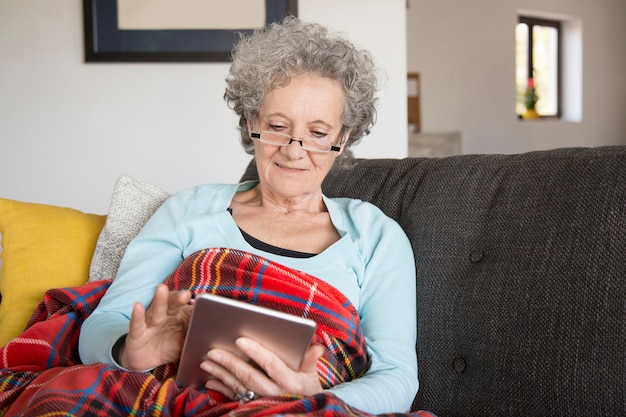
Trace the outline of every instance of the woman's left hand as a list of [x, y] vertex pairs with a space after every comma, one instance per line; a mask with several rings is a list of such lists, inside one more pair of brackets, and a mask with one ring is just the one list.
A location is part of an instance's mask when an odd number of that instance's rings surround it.
[[217, 391], [232, 399], [239, 399], [238, 395], [251, 391], [257, 396], [267, 396], [285, 394], [312, 395], [323, 391], [318, 377], [316, 364], [324, 351], [324, 347], [320, 345], [312, 345], [306, 351], [299, 370], [295, 371], [290, 368], [278, 357], [272, 352], [253, 340], [241, 337], [236, 341], [237, 347], [264, 370], [265, 374], [238, 356], [228, 351], [221, 349], [214, 349], [209, 352], [205, 361], [201, 363], [201, 368], [210, 374], [211, 378], [206, 384], [206, 388]]

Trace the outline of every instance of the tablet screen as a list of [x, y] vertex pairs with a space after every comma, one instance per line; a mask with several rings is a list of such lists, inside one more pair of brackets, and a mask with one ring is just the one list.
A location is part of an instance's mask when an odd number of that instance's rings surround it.
[[182, 352], [176, 381], [179, 386], [203, 387], [210, 376], [199, 367], [209, 351], [214, 348], [221, 348], [236, 354], [244, 359], [249, 360], [235, 345], [236, 338], [247, 337], [253, 339], [279, 356], [291, 369], [298, 370], [304, 354], [310, 343], [316, 327], [315, 321], [275, 310], [220, 296], [205, 293], [197, 296]]

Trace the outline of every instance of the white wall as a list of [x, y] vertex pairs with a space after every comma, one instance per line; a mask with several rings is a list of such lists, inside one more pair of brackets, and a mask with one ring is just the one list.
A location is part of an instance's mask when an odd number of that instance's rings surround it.
[[[234, 182], [239, 178], [250, 158], [239, 146], [235, 115], [227, 107], [222, 98], [228, 63], [166, 64], [84, 64], [83, 59], [82, 1], [74, 0], [1, 0], [0, 5], [0, 197], [73, 207], [87, 212], [106, 213], [115, 179], [124, 172], [173, 192], [204, 182]], [[354, 149], [356, 155], [364, 157], [404, 157], [407, 151], [406, 112], [406, 5], [404, 0], [299, 0], [299, 15], [305, 19], [314, 20], [346, 33], [354, 42], [370, 50], [379, 64], [386, 69], [388, 80], [382, 92], [378, 123], [370, 136]]]
[[[420, 72], [421, 84], [422, 125], [425, 132], [461, 131], [463, 153], [514, 153], [540, 149], [575, 146], [594, 146], [626, 143], [626, 71], [626, 26], [622, 23], [626, 14], [626, 2], [622, 0], [410, 0], [407, 15], [407, 54], [408, 70]], [[579, 18], [582, 24], [582, 122], [518, 121], [515, 116], [514, 41], [514, 27], [519, 9], [531, 10]]]

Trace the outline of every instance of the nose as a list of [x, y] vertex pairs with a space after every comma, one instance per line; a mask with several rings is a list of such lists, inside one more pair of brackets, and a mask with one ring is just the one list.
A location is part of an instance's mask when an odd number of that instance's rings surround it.
[[290, 159], [300, 159], [304, 157], [307, 153], [302, 147], [302, 140], [295, 138], [291, 137], [287, 146], [282, 147]]
[[300, 146], [301, 147], [303, 143], [303, 141], [292, 137], [290, 137], [290, 140], [288, 144], [289, 145], [293, 142], [298, 142]]

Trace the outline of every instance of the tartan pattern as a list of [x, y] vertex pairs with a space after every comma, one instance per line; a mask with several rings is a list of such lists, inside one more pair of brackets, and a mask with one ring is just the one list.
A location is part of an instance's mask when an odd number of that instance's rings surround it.
[[[96, 281], [77, 287], [49, 290], [35, 311], [24, 333], [0, 349], [0, 415], [40, 416], [44, 415], [87, 416], [105, 415], [110, 416], [256, 416], [282, 414], [316, 416], [346, 415], [369, 416], [351, 407], [329, 392], [306, 397], [290, 395], [266, 397], [244, 404], [231, 401], [217, 392], [191, 388], [179, 388], [174, 381], [176, 364], [163, 365], [150, 373], [126, 372], [101, 364], [85, 365], [80, 363], [78, 352], [78, 338], [82, 322], [90, 315], [110, 285], [109, 281]], [[320, 320], [315, 342], [324, 342], [334, 354], [327, 355], [318, 367], [318, 373], [328, 386], [364, 372], [367, 364], [364, 344], [355, 310], [338, 291], [313, 277], [247, 253], [225, 249], [207, 249], [188, 257], [167, 281], [171, 289], [188, 288], [195, 292], [206, 291], [226, 295]], [[434, 415], [425, 411], [418, 411], [412, 416], [427, 417]], [[337, 304], [342, 306], [337, 315], [333, 314]]]
[[323, 387], [328, 388], [342, 382], [351, 380], [363, 375], [367, 369], [367, 352], [366, 343], [360, 329], [359, 317], [356, 309], [346, 297], [332, 286], [308, 274], [290, 269], [257, 255], [242, 251], [224, 248], [212, 248], [199, 251], [189, 256], [172, 275], [167, 282], [170, 290], [190, 289], [194, 294], [206, 292], [236, 299], [302, 317], [310, 318], [317, 323], [317, 329], [312, 342], [326, 346], [328, 350], [318, 363], [318, 374]]

